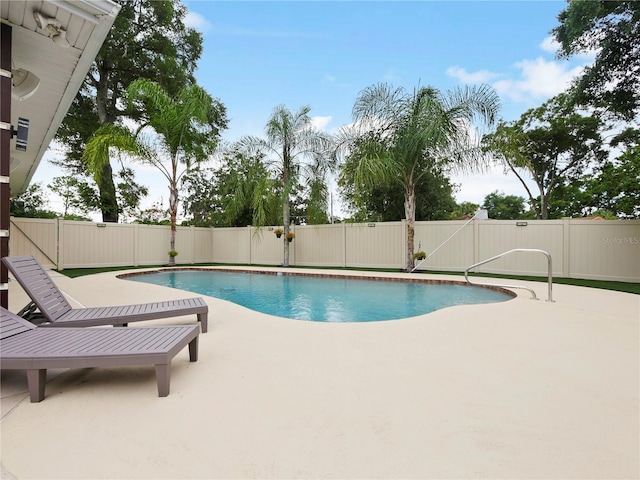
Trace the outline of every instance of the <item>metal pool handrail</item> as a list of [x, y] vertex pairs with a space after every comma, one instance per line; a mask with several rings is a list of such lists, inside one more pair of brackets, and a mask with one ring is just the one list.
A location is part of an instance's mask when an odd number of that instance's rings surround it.
[[504, 288], [516, 288], [528, 290], [532, 295], [532, 299], [537, 300], [537, 297], [534, 290], [527, 287], [510, 285], [492, 284], [480, 284], [471, 282], [468, 277], [468, 272], [472, 269], [495, 260], [514, 252], [531, 252], [542, 253], [547, 257], [548, 263], [548, 297], [547, 302], [554, 302], [552, 292], [552, 259], [550, 254], [544, 250], [536, 249], [513, 249], [482, 261], [470, 266], [465, 270], [464, 275], [467, 282], [472, 285], [485, 286], [494, 286]]

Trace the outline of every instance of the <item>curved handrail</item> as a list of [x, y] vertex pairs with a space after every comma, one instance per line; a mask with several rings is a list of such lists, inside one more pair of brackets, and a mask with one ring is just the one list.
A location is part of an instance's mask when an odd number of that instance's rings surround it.
[[534, 290], [527, 287], [510, 285], [492, 284], [486, 284], [474, 283], [469, 280], [468, 275], [468, 271], [479, 266], [500, 258], [508, 254], [516, 252], [529, 252], [542, 253], [547, 257], [548, 263], [548, 302], [553, 302], [552, 289], [552, 259], [550, 254], [544, 250], [536, 249], [513, 249], [472, 265], [467, 268], [464, 273], [465, 279], [468, 284], [482, 286], [492, 286], [504, 288], [513, 288], [524, 289], [528, 291], [532, 294], [532, 299], [537, 300], [537, 297]]

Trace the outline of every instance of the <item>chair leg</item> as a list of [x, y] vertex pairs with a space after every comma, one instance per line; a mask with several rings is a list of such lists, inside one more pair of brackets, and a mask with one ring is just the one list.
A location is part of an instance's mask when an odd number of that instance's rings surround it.
[[201, 329], [202, 333], [207, 333], [208, 327], [208, 313], [204, 313], [202, 314], [197, 314], [197, 318], [201, 325]]
[[27, 370], [28, 390], [29, 390], [30, 398], [31, 403], [37, 403], [43, 400], [45, 396], [46, 375], [47, 369], [39, 369], [37, 370]]
[[189, 344], [189, 352], [190, 362], [197, 362], [198, 358], [198, 341], [199, 337], [197, 335]]
[[169, 395], [170, 389], [170, 364], [155, 364], [156, 371], [158, 394], [161, 397], [165, 397]]

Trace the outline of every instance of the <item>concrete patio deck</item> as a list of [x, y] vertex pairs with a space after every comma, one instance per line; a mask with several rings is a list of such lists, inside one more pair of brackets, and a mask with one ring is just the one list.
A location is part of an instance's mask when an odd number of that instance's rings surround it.
[[[24, 372], [2, 371], [1, 478], [86, 479], [90, 478], [151, 479], [200, 478], [385, 478], [611, 479], [640, 477], [640, 296], [554, 284], [555, 303], [530, 300], [527, 291], [505, 303], [455, 307], [404, 320], [358, 324], [337, 324], [294, 321], [255, 312], [209, 296], [209, 333], [201, 335], [199, 362], [190, 364], [185, 350], [173, 360], [170, 396], [158, 398], [153, 366], [52, 371], [43, 403], [29, 403]], [[73, 279], [51, 272], [58, 286], [78, 305], [90, 306], [144, 302], [194, 296], [187, 292], [118, 279], [112, 272]], [[10, 309], [15, 312], [28, 302], [16, 281], [10, 282]], [[139, 324], [196, 323], [195, 316]], [[533, 288], [546, 299], [546, 284], [518, 282]]]

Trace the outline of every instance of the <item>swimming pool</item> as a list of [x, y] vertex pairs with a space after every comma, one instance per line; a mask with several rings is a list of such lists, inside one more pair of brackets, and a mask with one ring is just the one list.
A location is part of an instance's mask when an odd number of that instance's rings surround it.
[[188, 269], [160, 271], [152, 273], [127, 275], [125, 279], [181, 289], [226, 300], [260, 312], [292, 319], [326, 322], [363, 322], [400, 319], [425, 314], [448, 306], [500, 302], [511, 299], [514, 295], [505, 291], [450, 282], [396, 281], [347, 277], [258, 272]]

